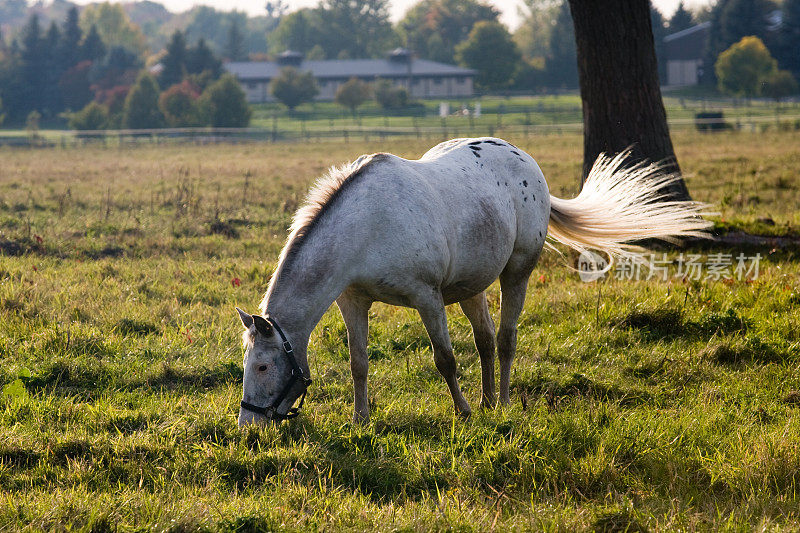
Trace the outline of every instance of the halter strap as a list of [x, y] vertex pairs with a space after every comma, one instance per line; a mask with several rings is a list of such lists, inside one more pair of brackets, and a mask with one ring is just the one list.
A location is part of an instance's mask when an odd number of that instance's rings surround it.
[[[267, 314], [263, 318], [270, 323], [278, 334], [281, 340], [283, 351], [286, 356], [291, 367], [291, 375], [289, 380], [276, 398], [270, 406], [264, 407], [259, 406], [243, 401], [240, 402], [241, 407], [249, 411], [282, 421], [294, 418], [298, 416], [304, 402], [308, 387], [312, 383], [311, 379], [306, 377], [302, 369], [298, 364], [294, 356], [293, 347], [274, 318]], [[304, 386], [303, 391], [300, 397], [300, 403], [295, 407], [291, 407], [286, 414], [281, 414], [276, 411], [292, 388], [299, 381]]]

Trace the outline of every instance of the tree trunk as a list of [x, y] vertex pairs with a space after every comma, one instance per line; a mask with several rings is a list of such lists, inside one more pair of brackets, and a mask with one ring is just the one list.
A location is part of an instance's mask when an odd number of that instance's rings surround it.
[[[645, 159], [654, 162], [663, 162], [667, 172], [680, 173], [670, 136], [659, 85], [658, 74], [648, 0], [569, 0], [575, 31], [580, 86], [583, 108], [584, 130], [584, 159], [582, 184], [600, 152], [613, 154], [632, 148], [632, 163]], [[682, 179], [669, 186], [668, 191], [672, 199], [690, 200], [689, 193]]]

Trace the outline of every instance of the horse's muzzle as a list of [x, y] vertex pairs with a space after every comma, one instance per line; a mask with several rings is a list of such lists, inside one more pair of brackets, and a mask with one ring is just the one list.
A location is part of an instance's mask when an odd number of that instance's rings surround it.
[[256, 413], [246, 409], [240, 408], [238, 418], [238, 424], [240, 428], [252, 424], [262, 426], [266, 426], [271, 423], [276, 423], [275, 420], [263, 414]]

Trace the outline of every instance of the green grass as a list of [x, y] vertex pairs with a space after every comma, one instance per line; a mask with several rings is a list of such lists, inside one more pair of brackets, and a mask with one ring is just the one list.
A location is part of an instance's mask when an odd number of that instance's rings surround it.
[[[312, 144], [10, 150], [1, 148], [0, 207], [0, 383], [7, 385], [0, 403], [0, 529], [212, 531], [303, 530], [573, 530], [628, 531], [800, 529], [800, 267], [796, 250], [764, 249], [758, 281], [609, 281], [584, 285], [556, 254], [546, 254], [530, 282], [512, 380], [512, 406], [488, 412], [479, 411], [480, 367], [468, 323], [455, 306], [448, 313], [462, 387], [476, 411], [468, 422], [454, 418], [450, 396], [434, 365], [425, 332], [414, 311], [381, 305], [373, 307], [370, 334], [370, 397], [373, 419], [366, 427], [351, 425], [352, 405], [344, 326], [335, 308], [328, 312], [313, 334], [309, 351], [313, 383], [301, 418], [279, 427], [238, 429], [235, 419], [241, 392], [240, 326], [232, 306], [255, 310], [267, 284], [293, 212], [311, 182], [329, 166], [378, 149], [416, 157], [430, 146], [422, 141]], [[800, 134], [768, 132], [762, 135], [680, 133], [674, 141], [693, 196], [719, 205], [718, 226], [792, 236], [798, 227]], [[508, 139], [536, 156], [556, 196], [574, 195], [581, 163], [581, 137], [567, 135]], [[491, 311], [498, 318], [500, 292], [495, 285], [489, 292]]]

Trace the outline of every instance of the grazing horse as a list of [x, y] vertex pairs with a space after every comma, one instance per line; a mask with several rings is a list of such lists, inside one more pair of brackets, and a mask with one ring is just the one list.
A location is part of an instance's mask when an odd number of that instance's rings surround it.
[[[467, 417], [471, 410], [459, 387], [444, 306], [458, 302], [471, 325], [481, 364], [481, 406], [493, 407], [496, 403], [494, 365], [496, 350], [500, 364], [499, 401], [509, 403], [510, 371], [516, 348], [517, 321], [523, 307], [528, 280], [548, 237], [576, 250], [599, 249], [613, 257], [631, 251], [634, 241], [653, 238], [673, 241], [681, 237], [703, 237], [708, 224], [700, 217], [703, 205], [691, 202], [663, 201], [664, 186], [676, 177], [663, 174], [656, 165], [625, 166], [626, 153], [611, 158], [600, 156], [576, 199], [564, 200], [551, 196], [543, 175], [534, 158], [507, 142], [496, 138], [455, 139], [436, 146], [416, 161], [384, 153], [362, 156], [347, 166], [332, 169], [310, 192], [304, 206], [298, 210], [261, 307], [261, 315], [250, 315], [237, 308], [244, 327], [244, 372], [239, 424], [283, 420], [297, 416], [310, 383], [307, 348], [311, 332], [334, 300], [346, 324], [354, 391], [354, 420], [368, 421], [368, 310], [375, 301], [417, 309], [431, 341], [435, 365], [444, 378], [459, 414]], [[485, 289], [499, 277], [502, 296], [498, 334], [486, 303]]]

